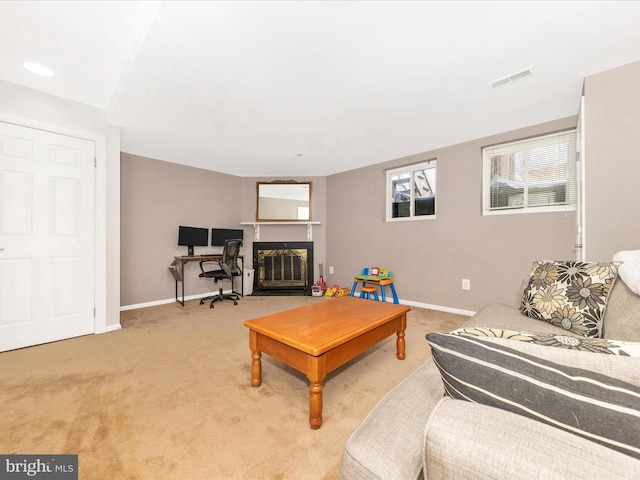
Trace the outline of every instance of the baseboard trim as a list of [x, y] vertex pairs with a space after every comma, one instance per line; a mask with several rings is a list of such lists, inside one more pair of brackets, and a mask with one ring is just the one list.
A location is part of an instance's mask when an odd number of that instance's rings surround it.
[[[477, 312], [473, 311], [465, 310], [454, 308], [436, 305], [428, 304], [420, 302], [416, 302], [408, 300], [398, 299], [399, 303], [404, 305], [413, 306], [419, 308], [429, 309], [449, 313], [471, 316]], [[386, 296], [386, 303], [393, 303], [393, 299]], [[358, 297], [360, 293], [360, 290], [354, 292], [354, 296]]]
[[399, 303], [404, 305], [413, 306], [419, 308], [429, 309], [443, 312], [463, 315], [468, 316], [472, 316], [477, 312], [472, 311], [454, 308], [436, 305], [428, 304], [420, 302], [416, 302], [405, 300], [400, 299]]
[[119, 330], [122, 328], [120, 323], [119, 323], [115, 325], [109, 325], [104, 328], [100, 330], [97, 330], [93, 333], [97, 334], [100, 334], [112, 332]]
[[[400, 304], [421, 308], [428, 309], [450, 313], [471, 316], [477, 312], [454, 308], [411, 301], [407, 300], [399, 299]], [[176, 302], [175, 298], [170, 298], [151, 302], [122, 306], [119, 311], [124, 311], [150, 307], [172, 303]], [[185, 301], [194, 300], [217, 294], [217, 292], [208, 292], [210, 293], [205, 293], [187, 296], [185, 297]], [[393, 303], [392, 299], [386, 298], [387, 303]], [[231, 289], [223, 292], [226, 294], [231, 293]], [[118, 329], [120, 328], [118, 324]]]
[[[123, 306], [120, 307], [120, 311], [124, 311], [137, 309], [168, 304], [173, 303], [177, 303], [175, 298], [169, 298], [155, 301], [142, 303]], [[211, 292], [185, 296], [185, 302], [191, 300], [199, 299], [218, 294], [218, 290]], [[228, 294], [232, 293], [231, 290], [224, 290], [223, 293]]]

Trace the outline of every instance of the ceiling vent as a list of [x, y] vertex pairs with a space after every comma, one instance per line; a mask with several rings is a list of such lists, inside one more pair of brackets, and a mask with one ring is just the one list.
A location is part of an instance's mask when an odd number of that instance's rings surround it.
[[492, 88], [496, 88], [519, 81], [532, 76], [532, 67], [513, 73], [509, 75], [490, 82], [489, 85]]

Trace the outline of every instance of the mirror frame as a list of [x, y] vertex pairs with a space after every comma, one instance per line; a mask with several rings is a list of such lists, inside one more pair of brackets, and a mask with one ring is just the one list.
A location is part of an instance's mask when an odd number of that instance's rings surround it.
[[[310, 222], [312, 217], [312, 182], [304, 182], [281, 180], [276, 180], [271, 182], [256, 182], [256, 221], [259, 222], [269, 221], [278, 222]], [[284, 217], [278, 218], [274, 215], [260, 211], [261, 186], [281, 186], [286, 190], [286, 186], [302, 186], [307, 184], [308, 188], [308, 201], [309, 215], [308, 219], [288, 218]]]

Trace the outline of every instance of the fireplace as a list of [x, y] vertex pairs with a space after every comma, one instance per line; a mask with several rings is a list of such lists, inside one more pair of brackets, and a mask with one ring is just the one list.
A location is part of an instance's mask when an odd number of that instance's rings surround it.
[[255, 270], [253, 295], [310, 295], [314, 279], [313, 262], [313, 242], [253, 242], [253, 265]]

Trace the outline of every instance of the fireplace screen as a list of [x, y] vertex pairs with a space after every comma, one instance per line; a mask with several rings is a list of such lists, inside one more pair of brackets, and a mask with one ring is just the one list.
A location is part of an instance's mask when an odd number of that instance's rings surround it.
[[265, 290], [279, 290], [284, 292], [292, 290], [299, 290], [308, 293], [313, 282], [313, 249], [312, 242], [255, 242], [254, 247], [255, 289], [257, 294], [264, 293]]

